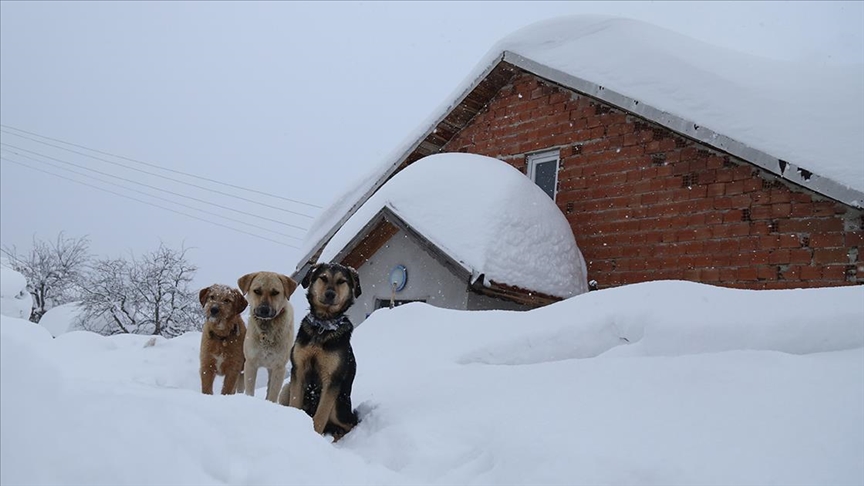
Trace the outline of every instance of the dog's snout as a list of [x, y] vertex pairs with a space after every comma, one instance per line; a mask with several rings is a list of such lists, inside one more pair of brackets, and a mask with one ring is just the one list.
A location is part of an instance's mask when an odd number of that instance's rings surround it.
[[215, 306], [210, 308], [210, 315], [213, 316], [217, 316], [219, 313], [219, 308]]
[[327, 289], [324, 293], [325, 300], [329, 302], [332, 302], [336, 297], [336, 292], [332, 289]]
[[269, 318], [273, 317], [273, 310], [269, 304], [263, 303], [255, 307], [255, 315], [260, 318]]

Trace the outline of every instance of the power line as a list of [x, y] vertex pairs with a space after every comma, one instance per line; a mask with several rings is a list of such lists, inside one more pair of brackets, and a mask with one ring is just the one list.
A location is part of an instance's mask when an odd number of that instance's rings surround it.
[[[200, 175], [188, 173], [123, 156], [114, 154], [66, 141], [50, 137], [0, 123], [0, 127], [14, 130], [31, 135], [72, 146], [105, 155], [129, 161], [170, 172], [200, 179], [204, 180], [225, 186], [247, 191], [303, 205], [318, 209], [322, 209], [322, 207], [317, 205], [280, 196], [261, 191], [240, 186], [204, 177]], [[18, 135], [7, 131], [7, 133], [18, 136]]]
[[124, 164], [70, 149], [14, 133], [4, 130], [0, 130], [5, 133], [45, 145], [111, 164], [153, 176], [169, 180], [173, 182], [190, 186], [224, 195], [274, 209], [311, 219], [315, 217], [310, 215], [257, 201], [240, 196], [220, 191], [214, 189], [151, 172]]
[[[51, 163], [43, 160], [39, 160], [25, 155], [16, 153], [15, 155], [30, 160], [51, 166], [57, 169], [64, 170], [89, 179], [94, 180], [130, 191], [154, 198], [180, 206], [198, 211], [258, 229], [264, 230], [277, 235], [293, 239], [302, 241], [302, 238], [272, 230], [268, 228], [208, 211], [175, 201], [158, 197], [152, 194], [141, 191], [108, 181], [102, 180], [80, 172], [60, 166]], [[7, 157], [6, 160], [13, 161]]]
[[[38, 162], [53, 165], [46, 161], [35, 159], [14, 151], [18, 150], [56, 161], [68, 165], [76, 167], [92, 172], [149, 188], [155, 190], [202, 203], [211, 205], [222, 209], [272, 222], [305, 231], [309, 230], [303, 227], [258, 215], [197, 198], [154, 186], [138, 181], [132, 180], [77, 164], [9, 144], [0, 142], [0, 146], [12, 147], [10, 152], [18, 156], [23, 157]], [[105, 181], [99, 181], [102, 182], [140, 193], [152, 197], [156, 197], [151, 194], [146, 193]], [[86, 177], [93, 177], [88, 175], [79, 173], [63, 167], [57, 167]], [[277, 233], [283, 236], [288, 236], [300, 240], [299, 238], [288, 235]], [[254, 226], [258, 228], [262, 227]]]
[[191, 218], [232, 230], [239, 233], [275, 243], [284, 246], [297, 249], [301, 249], [299, 247], [280, 241], [263, 236], [248, 232], [223, 224], [169, 208], [120, 193], [78, 180], [73, 179], [48, 171], [27, 165], [18, 161], [8, 158], [8, 156], [0, 156], [0, 158], [12, 163], [19, 165], [32, 170], [44, 173], [70, 181], [107, 192], [119, 196], [175, 213]]

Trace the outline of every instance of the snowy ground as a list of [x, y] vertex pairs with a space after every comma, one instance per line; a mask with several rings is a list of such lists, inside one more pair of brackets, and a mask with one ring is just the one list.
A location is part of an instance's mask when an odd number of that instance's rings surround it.
[[533, 312], [458, 312], [416, 304], [376, 312], [356, 330], [354, 344], [359, 366], [353, 397], [364, 421], [337, 445], [313, 433], [310, 419], [301, 412], [266, 402], [261, 396], [201, 396], [197, 377], [198, 332], [169, 340], [135, 336], [102, 337], [79, 330], [53, 338], [43, 327], [5, 315], [0, 322], [0, 420], [0, 484], [134, 484], [641, 484], [864, 485], [864, 287], [760, 292], [723, 289], [687, 282], [655, 282], [587, 293]]

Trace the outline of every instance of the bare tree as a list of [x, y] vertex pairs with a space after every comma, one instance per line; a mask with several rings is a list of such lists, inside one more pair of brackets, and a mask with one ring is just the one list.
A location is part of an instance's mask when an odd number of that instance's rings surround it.
[[107, 335], [127, 333], [158, 335], [172, 337], [191, 330], [200, 330], [197, 294], [189, 289], [196, 267], [186, 260], [186, 248], [176, 251], [161, 244], [158, 250], [144, 255], [139, 259], [112, 259], [96, 260], [86, 281], [79, 324], [85, 329]]
[[33, 297], [33, 309], [30, 320], [36, 323], [52, 307], [77, 300], [81, 289], [80, 285], [89, 259], [89, 241], [87, 237], [75, 238], [67, 237], [60, 231], [55, 242], [44, 241], [33, 237], [33, 247], [29, 253], [19, 255], [16, 248], [4, 246], [1, 251], [7, 258], [10, 266], [26, 278], [29, 291]]

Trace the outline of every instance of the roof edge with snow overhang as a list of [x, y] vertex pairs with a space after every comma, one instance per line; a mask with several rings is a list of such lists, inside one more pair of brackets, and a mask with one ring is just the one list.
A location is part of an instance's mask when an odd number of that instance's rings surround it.
[[526, 71], [565, 87], [579, 92], [655, 123], [679, 134], [734, 156], [759, 167], [792, 183], [853, 207], [864, 209], [864, 193], [812, 171], [776, 157], [716, 132], [695, 122], [669, 113], [597, 84], [536, 62], [513, 52], [504, 51], [503, 60]]
[[754, 148], [685, 118], [674, 115], [592, 82], [553, 68], [508, 50], [503, 50], [493, 58], [455, 99], [445, 107], [420, 136], [409, 141], [406, 148], [397, 159], [383, 171], [376, 181], [327, 232], [303, 258], [298, 265], [295, 276], [305, 273], [337, 230], [392, 176], [404, 166], [428, 155], [436, 153], [473, 119], [511, 78], [519, 70], [529, 73], [662, 126], [676, 133], [752, 164], [791, 183], [860, 210], [864, 207], [864, 193], [847, 185]]

